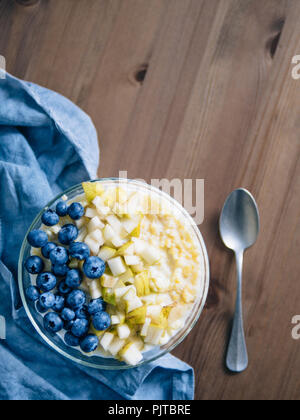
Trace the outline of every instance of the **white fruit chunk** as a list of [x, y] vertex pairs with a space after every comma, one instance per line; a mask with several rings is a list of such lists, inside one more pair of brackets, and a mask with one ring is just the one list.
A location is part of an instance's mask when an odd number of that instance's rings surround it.
[[147, 335], [145, 338], [145, 343], [153, 344], [154, 345], [158, 345], [163, 334], [164, 330], [161, 328], [155, 325], [150, 324], [149, 328], [148, 329]]
[[89, 207], [86, 209], [85, 216], [88, 218], [92, 218], [97, 216], [98, 215], [97, 210]]
[[124, 232], [123, 226], [117, 216], [113, 215], [109, 215], [106, 219], [109, 224], [113, 229], [114, 231], [119, 237], [126, 236], [126, 231]]
[[111, 318], [111, 323], [112, 325], [116, 325], [120, 324], [120, 320], [119, 316], [115, 315], [112, 315]]
[[112, 248], [105, 246], [103, 246], [100, 250], [98, 254], [99, 259], [100, 258], [104, 261], [106, 261], [112, 258], [113, 258], [116, 253], [116, 250]]
[[83, 226], [80, 230], [78, 236], [76, 240], [76, 242], [82, 242], [85, 238], [87, 234], [87, 230], [85, 226]]
[[97, 229], [88, 235], [88, 236], [94, 240], [99, 244], [99, 247], [104, 244], [104, 240], [102, 232], [100, 229]]
[[78, 229], [81, 229], [86, 223], [86, 221], [84, 217], [79, 218], [81, 219], [75, 221], [75, 223]]
[[111, 241], [116, 235], [116, 234], [113, 229], [109, 224], [107, 224], [104, 229], [104, 232], [103, 232], [105, 240], [107, 241]]
[[151, 322], [151, 318], [146, 318], [144, 323], [140, 334], [145, 337], [146, 336], [147, 336], [149, 325], [150, 327]]
[[98, 282], [97, 280], [93, 281], [92, 281], [89, 286], [90, 296], [91, 294], [92, 299], [97, 299], [101, 297], [102, 295], [101, 287]]
[[93, 203], [96, 207], [97, 211], [100, 216], [101, 217], [105, 217], [110, 212], [110, 208], [104, 205], [103, 201], [100, 196], [96, 196], [94, 200], [93, 199]]
[[133, 344], [127, 348], [123, 351], [121, 355], [123, 360], [128, 364], [134, 366], [138, 364], [143, 358], [142, 354], [138, 349], [135, 344]]
[[125, 339], [129, 337], [130, 333], [131, 332], [129, 326], [125, 324], [121, 325], [118, 325], [117, 330], [118, 335], [120, 339]]
[[96, 216], [92, 218], [88, 224], [88, 231], [91, 232], [92, 232], [97, 229], [103, 229], [105, 226], [103, 222], [102, 222], [98, 216]]
[[124, 346], [126, 341], [124, 340], [119, 339], [118, 337], [114, 337], [114, 338], [111, 344], [109, 345], [108, 350], [113, 356], [116, 356], [123, 347]]
[[126, 272], [126, 267], [121, 257], [117, 257], [107, 261], [110, 269], [111, 270], [113, 275], [115, 276], [119, 276], [124, 273]]
[[114, 335], [112, 333], [106, 332], [103, 336], [100, 341], [100, 343], [104, 350], [107, 351], [114, 338]]
[[103, 287], [114, 288], [118, 282], [118, 278], [116, 278], [112, 276], [106, 274], [103, 274], [102, 278], [101, 276], [101, 284]]
[[118, 236], [115, 236], [111, 241], [113, 245], [117, 248], [121, 247], [129, 240], [122, 239]]
[[99, 251], [100, 245], [100, 244], [95, 241], [95, 240], [88, 236], [84, 239], [84, 241], [89, 247], [92, 253], [92, 254], [97, 255]]
[[114, 288], [114, 292], [116, 299], [120, 299], [123, 296], [129, 292], [129, 290], [133, 290], [134, 295], [136, 296], [136, 294], [134, 286], [127, 286], [125, 287], [119, 287], [115, 289]]
[[148, 246], [150, 245], [146, 246], [145, 246], [143, 250], [140, 252], [140, 256], [149, 264], [151, 265], [158, 261], [160, 258], [160, 254], [158, 250], [152, 246]]
[[160, 318], [161, 310], [162, 312], [162, 307], [159, 305], [149, 305], [147, 308], [147, 317], [149, 317], [155, 322], [159, 322]]
[[141, 260], [138, 256], [132, 255], [125, 255], [125, 260], [126, 264], [130, 266], [131, 265], [136, 265], [140, 263], [141, 261]]
[[136, 296], [127, 300], [125, 296], [124, 299], [126, 300], [127, 304], [127, 313], [129, 313], [136, 309], [137, 309], [143, 306], [143, 304], [140, 298]]
[[140, 216], [134, 216], [133, 218], [129, 218], [124, 220], [122, 223], [124, 228], [129, 235], [133, 230], [137, 228], [140, 222]]

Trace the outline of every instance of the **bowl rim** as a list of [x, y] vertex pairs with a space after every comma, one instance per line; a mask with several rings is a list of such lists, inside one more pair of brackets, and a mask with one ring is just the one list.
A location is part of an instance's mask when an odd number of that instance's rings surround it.
[[204, 266], [204, 287], [200, 305], [194, 317], [191, 321], [190, 325], [182, 335], [169, 347], [164, 349], [163, 346], [160, 347], [161, 351], [154, 356], [146, 360], [142, 360], [138, 365], [134, 366], [124, 364], [107, 366], [88, 362], [80, 359], [68, 353], [55, 344], [42, 330], [32, 315], [26, 299], [23, 282], [23, 262], [25, 250], [27, 243], [27, 237], [29, 233], [41, 218], [44, 211], [49, 208], [62, 197], [71, 193], [82, 187], [82, 183], [77, 184], [58, 194], [45, 206], [41, 210], [34, 219], [26, 233], [20, 251], [18, 265], [18, 283], [21, 299], [26, 313], [32, 325], [45, 342], [53, 349], [61, 355], [70, 360], [80, 365], [100, 370], [122, 370], [133, 369], [151, 363], [169, 353], [173, 350], [184, 340], [194, 327], [198, 321], [206, 303], [210, 284], [210, 267], [208, 253], [202, 233], [186, 209], [176, 200], [168, 194], [149, 184], [135, 179], [128, 179], [113, 177], [108, 178], [99, 178], [82, 182], [113, 182], [117, 181], [125, 183], [135, 183], [141, 186], [147, 187], [163, 195], [174, 203], [185, 215], [190, 221], [193, 229], [199, 241], [203, 255]]

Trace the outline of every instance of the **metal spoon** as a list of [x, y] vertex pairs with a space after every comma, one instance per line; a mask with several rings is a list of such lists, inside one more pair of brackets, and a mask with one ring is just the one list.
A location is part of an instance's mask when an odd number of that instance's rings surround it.
[[235, 313], [232, 331], [227, 354], [226, 363], [229, 370], [236, 373], [242, 372], [248, 368], [248, 356], [243, 325], [242, 302], [242, 277], [243, 259], [244, 251], [255, 243], [259, 232], [260, 224], [258, 207], [252, 195], [246, 189], [237, 189], [229, 195], [224, 205], [220, 220], [220, 231], [223, 242], [227, 247], [235, 252], [237, 267], [238, 287]]

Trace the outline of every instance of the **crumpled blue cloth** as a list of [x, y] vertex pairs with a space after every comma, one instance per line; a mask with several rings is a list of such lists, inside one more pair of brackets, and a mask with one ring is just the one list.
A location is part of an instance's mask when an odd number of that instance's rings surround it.
[[1, 190], [0, 211], [0, 314], [6, 318], [7, 340], [0, 340], [0, 400], [8, 400], [99, 400], [145, 399], [162, 400], [193, 400], [194, 386], [194, 378], [193, 369], [173, 356], [167, 355], [154, 363], [126, 371], [100, 371], [74, 364], [58, 354], [42, 341], [28, 320], [19, 297], [17, 283], [17, 262], [22, 241], [30, 223], [43, 206], [59, 192], [82, 181], [95, 178], [97, 173], [99, 152], [96, 131], [89, 117], [71, 102], [58, 94], [28, 82], [21, 81], [7, 74], [6, 79], [0, 79], [0, 186]]

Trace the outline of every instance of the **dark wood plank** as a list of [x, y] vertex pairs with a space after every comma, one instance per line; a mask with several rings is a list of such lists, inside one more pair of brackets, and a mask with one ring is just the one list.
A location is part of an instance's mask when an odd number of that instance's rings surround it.
[[[150, 178], [205, 178], [205, 221], [200, 227], [206, 241], [211, 261], [212, 280], [207, 306], [199, 322], [191, 334], [173, 353], [194, 366], [196, 373], [196, 399], [299, 399], [299, 376], [300, 360], [299, 343], [291, 339], [291, 318], [297, 314], [300, 295], [299, 270], [300, 241], [299, 205], [300, 185], [299, 146], [300, 128], [299, 124], [300, 82], [291, 78], [291, 58], [300, 52], [300, 2], [296, 0], [128, 0], [62, 0], [58, 2], [41, 0], [35, 5], [25, 7], [11, 0], [1, 0], [0, 5], [0, 53], [6, 57], [8, 70], [15, 75], [46, 86], [68, 96], [91, 115], [99, 133], [101, 152], [100, 176], [117, 176], [120, 170], [127, 170], [129, 177]], [[239, 185], [248, 188], [256, 195], [261, 211], [262, 229], [258, 244], [247, 253], [245, 261], [245, 324], [250, 356], [250, 367], [243, 375], [231, 376], [224, 368], [224, 357], [230, 322], [234, 308], [235, 268], [231, 254], [224, 249], [218, 236], [217, 223], [224, 199], [230, 191]]]

